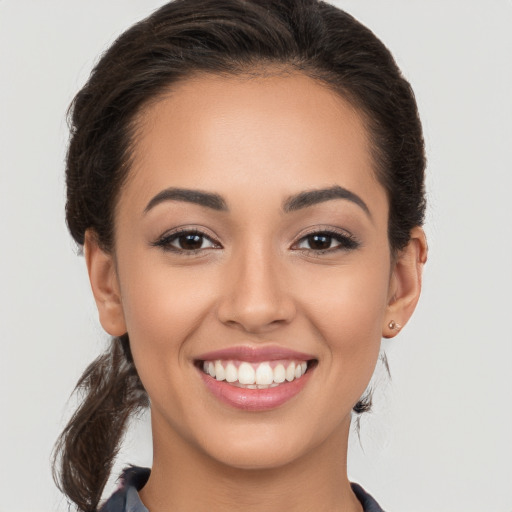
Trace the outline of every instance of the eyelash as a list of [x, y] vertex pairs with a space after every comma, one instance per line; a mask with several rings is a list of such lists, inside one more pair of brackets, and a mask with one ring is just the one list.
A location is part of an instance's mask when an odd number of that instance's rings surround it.
[[308, 253], [317, 256], [329, 253], [334, 253], [340, 251], [350, 251], [359, 248], [360, 244], [355, 238], [354, 236], [345, 232], [336, 231], [331, 229], [319, 229], [306, 234], [307, 235], [302, 236], [294, 246], [300, 245], [301, 243], [314, 236], [322, 236], [338, 242], [339, 245], [335, 247], [330, 247], [326, 249], [303, 249]]
[[156, 241], [150, 244], [155, 247], [159, 247], [165, 251], [169, 251], [188, 256], [194, 255], [207, 248], [192, 249], [188, 250], [173, 246], [172, 243], [176, 241], [181, 237], [188, 236], [195, 236], [208, 240], [212, 243], [213, 248], [221, 248], [221, 245], [203, 232], [201, 230], [184, 228], [174, 232], [166, 234]]
[[[357, 249], [361, 244], [350, 234], [329, 229], [311, 231], [300, 238], [297, 242], [292, 245], [292, 249], [305, 251], [306, 253], [318, 256], [329, 253], [341, 251], [349, 251]], [[192, 256], [202, 251], [209, 249], [218, 249], [223, 247], [220, 244], [200, 230], [184, 228], [163, 236], [150, 245], [161, 248], [163, 251], [168, 251], [187, 256]], [[173, 246], [172, 243], [177, 241], [183, 236], [193, 236], [200, 237], [202, 241], [207, 240], [212, 244], [210, 248], [186, 249]], [[314, 236], [328, 238], [331, 242], [336, 241], [339, 245], [335, 247], [330, 247], [326, 249], [318, 249], [306, 248], [300, 249], [296, 247]]]

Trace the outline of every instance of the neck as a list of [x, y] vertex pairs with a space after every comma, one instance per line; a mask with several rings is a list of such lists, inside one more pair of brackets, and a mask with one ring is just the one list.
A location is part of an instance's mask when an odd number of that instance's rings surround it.
[[202, 512], [233, 512], [237, 511], [254, 512], [264, 510], [268, 512], [302, 512], [312, 510], [319, 512], [362, 512], [362, 507], [350, 488], [346, 470], [348, 432], [350, 421], [334, 437], [298, 459], [278, 468], [252, 469], [242, 469], [225, 465], [193, 447], [181, 439], [169, 439], [168, 432], [165, 439], [154, 429], [154, 458], [152, 471], [149, 481], [140, 493], [142, 501], [151, 512]]

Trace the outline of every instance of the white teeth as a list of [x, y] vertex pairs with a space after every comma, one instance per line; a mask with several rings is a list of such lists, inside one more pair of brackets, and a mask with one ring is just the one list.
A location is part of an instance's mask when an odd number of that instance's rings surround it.
[[220, 381], [225, 380], [225, 371], [220, 361], [216, 361], [215, 364], [215, 378]]
[[255, 373], [254, 369], [251, 364], [247, 363], [248, 362], [244, 362], [239, 365], [238, 371], [238, 381], [242, 384], [255, 384]]
[[[306, 361], [284, 363], [286, 362], [268, 362], [255, 363], [217, 360], [215, 361], [204, 361], [202, 366], [204, 372], [219, 381], [225, 381], [229, 383], [250, 389], [265, 389], [278, 386], [286, 381], [290, 382], [303, 376], [307, 369], [308, 365]], [[276, 365], [272, 369], [272, 364]]]
[[295, 376], [295, 363], [290, 363], [287, 368], [286, 371], [286, 380], [290, 382], [294, 380]]
[[281, 383], [285, 381], [286, 377], [286, 372], [284, 367], [282, 364], [278, 364], [274, 369], [274, 379], [273, 379], [275, 383]]
[[261, 363], [258, 367], [256, 371], [256, 384], [261, 385], [269, 385], [273, 382], [274, 378], [273, 371], [269, 363], [265, 362], [266, 363]]
[[227, 364], [225, 373], [226, 379], [226, 381], [230, 383], [235, 382], [238, 380], [238, 372], [234, 364], [230, 362], [230, 363]]

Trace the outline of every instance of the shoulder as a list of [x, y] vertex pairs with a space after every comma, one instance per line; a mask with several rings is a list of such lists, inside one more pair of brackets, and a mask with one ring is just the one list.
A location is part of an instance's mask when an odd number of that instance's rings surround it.
[[131, 466], [124, 470], [120, 478], [120, 486], [104, 504], [98, 512], [149, 512], [142, 503], [138, 495], [138, 491], [146, 484], [150, 474], [151, 469]]
[[355, 483], [351, 483], [352, 489], [361, 503], [365, 512], [384, 512], [383, 510], [371, 495], [366, 492], [360, 485]]

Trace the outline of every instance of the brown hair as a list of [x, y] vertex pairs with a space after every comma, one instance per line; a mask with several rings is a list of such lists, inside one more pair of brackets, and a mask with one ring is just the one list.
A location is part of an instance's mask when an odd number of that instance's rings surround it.
[[[390, 204], [388, 230], [390, 249], [395, 253], [408, 244], [412, 228], [423, 223], [425, 210], [424, 183], [425, 156], [421, 126], [412, 89], [400, 72], [389, 51], [373, 33], [348, 14], [324, 2], [316, 0], [176, 0], [165, 5], [121, 35], [95, 66], [88, 81], [76, 96], [70, 108], [71, 133], [66, 168], [67, 190], [66, 218], [70, 232], [77, 243], [83, 246], [86, 229], [93, 229], [103, 250], [113, 250], [114, 212], [117, 199], [130, 167], [130, 153], [135, 131], [135, 117], [142, 107], [175, 83], [196, 73], [235, 74], [260, 71], [269, 65], [283, 69], [297, 70], [326, 84], [355, 105], [365, 118], [372, 142], [377, 177], [387, 192]], [[89, 512], [96, 510], [129, 418], [137, 410], [147, 405], [147, 397], [131, 358], [128, 335], [112, 340], [111, 347], [88, 367], [76, 388], [84, 393], [84, 398], [56, 445], [54, 472], [57, 483], [79, 510]], [[368, 410], [372, 397], [367, 395], [353, 407], [356, 414]]]

